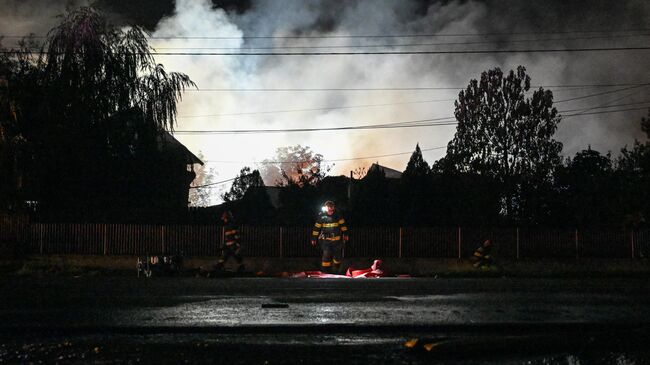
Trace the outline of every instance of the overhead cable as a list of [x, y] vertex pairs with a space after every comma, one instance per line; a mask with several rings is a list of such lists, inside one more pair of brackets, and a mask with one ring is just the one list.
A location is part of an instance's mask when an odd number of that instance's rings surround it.
[[[625, 47], [599, 47], [567, 48], [545, 48], [509, 49], [502, 49], [480, 50], [475, 49], [467, 50], [437, 50], [415, 51], [368, 51], [346, 52], [156, 52], [156, 51], [148, 53], [154, 56], [348, 56], [371, 55], [456, 55], [479, 54], [534, 53], [573, 53], [596, 52], [649, 51], [650, 46], [638, 46], [632, 47], [629, 46]], [[33, 54], [37, 52], [25, 50], [25, 51], [18, 50], [16, 51], [0, 51], [0, 54]]]
[[[208, 88], [186, 89], [185, 92], [313, 92], [346, 91], [416, 91], [439, 90], [462, 90], [468, 87], [466, 85], [462, 86], [442, 86], [420, 87], [377, 87], [329, 88]], [[531, 88], [566, 88], [570, 89], [593, 88], [624, 87], [622, 86], [641, 86], [650, 85], [649, 81], [640, 83], [620, 83], [598, 84], [581, 84], [535, 85], [531, 85]]]
[[[443, 117], [391, 123], [354, 126], [333, 127], [319, 128], [303, 128], [281, 129], [250, 129], [228, 130], [175, 130], [174, 134], [184, 135], [187, 134], [191, 135], [204, 134], [245, 134], [268, 133], [316, 132], [327, 131], [361, 130], [376, 129], [414, 128], [419, 127], [449, 126], [458, 124], [454, 116]], [[635, 108], [630, 108], [584, 113], [584, 112], [562, 115], [562, 118], [600, 114], [614, 113], [647, 109], [649, 107], [639, 107]], [[574, 110], [558, 111], [559, 113], [568, 112], [573, 112]], [[622, 105], [609, 105], [608, 109]]]
[[[258, 162], [252, 161], [243, 161], [221, 160], [207, 160], [203, 162], [209, 163], [214, 162], [219, 163], [258, 164], [290, 164], [309, 163], [314, 162], [307, 160], [276, 161], [263, 160]], [[326, 162], [337, 162], [358, 160], [362, 160], [395, 156], [408, 154], [412, 154], [414, 151], [409, 151], [407, 152], [403, 152], [380, 155], [360, 157], [347, 158], [337, 159], [326, 159], [317, 161], [321, 163]], [[442, 149], [447, 148], [447, 145], [430, 148], [422, 148], [421, 151], [424, 152]]]

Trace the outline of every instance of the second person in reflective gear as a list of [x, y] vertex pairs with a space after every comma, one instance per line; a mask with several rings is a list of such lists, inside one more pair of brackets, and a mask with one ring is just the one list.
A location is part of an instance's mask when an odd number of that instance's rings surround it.
[[314, 246], [319, 243], [322, 251], [322, 256], [321, 267], [323, 272], [334, 273], [339, 273], [342, 256], [343, 242], [347, 242], [349, 238], [347, 225], [344, 218], [336, 212], [335, 204], [331, 201], [327, 201], [323, 207], [323, 211], [318, 216], [314, 225], [311, 238], [311, 244]]
[[218, 271], [224, 271], [226, 262], [230, 257], [234, 258], [237, 264], [237, 272], [241, 273], [244, 270], [243, 259], [241, 252], [239, 230], [230, 211], [227, 211], [222, 214], [221, 219], [224, 226], [224, 241], [222, 247], [221, 246], [222, 251], [215, 268]]

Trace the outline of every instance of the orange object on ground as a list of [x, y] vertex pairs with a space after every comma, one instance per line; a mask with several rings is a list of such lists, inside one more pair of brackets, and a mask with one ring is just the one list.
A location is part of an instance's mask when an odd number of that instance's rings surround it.
[[[290, 276], [293, 278], [362, 278], [373, 278], [384, 277], [386, 276], [383, 270], [380, 269], [382, 262], [381, 260], [374, 260], [373, 264], [370, 268], [366, 269], [362, 269], [356, 270], [352, 268], [348, 268], [346, 275], [327, 274], [320, 271], [306, 271], [295, 273]], [[400, 275], [400, 277], [408, 277], [408, 275]]]

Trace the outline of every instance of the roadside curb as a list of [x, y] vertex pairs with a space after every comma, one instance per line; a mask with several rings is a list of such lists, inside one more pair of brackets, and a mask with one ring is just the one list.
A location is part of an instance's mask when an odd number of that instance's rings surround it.
[[[463, 278], [569, 278], [600, 277], [650, 277], [650, 262], [643, 260], [620, 259], [542, 260], [522, 260], [514, 261], [500, 260], [498, 266], [485, 269], [474, 269], [466, 259], [412, 259], [382, 258], [383, 264], [382, 268], [389, 278], [404, 274], [414, 277]], [[10, 259], [0, 260], [0, 276], [136, 276], [136, 256], [33, 255]], [[244, 259], [247, 272], [246, 277], [288, 277], [289, 273], [319, 269], [319, 259], [310, 257], [306, 258], [276, 258], [255, 257]], [[191, 257], [184, 260], [184, 273], [180, 276], [195, 276], [202, 270], [211, 270], [217, 257]], [[365, 268], [372, 264], [372, 258], [348, 258], [343, 261], [342, 267]], [[234, 273], [226, 276], [231, 277], [239, 276]]]

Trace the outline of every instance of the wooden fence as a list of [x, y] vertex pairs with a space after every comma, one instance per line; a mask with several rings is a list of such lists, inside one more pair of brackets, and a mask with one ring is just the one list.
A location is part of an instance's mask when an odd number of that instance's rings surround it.
[[[647, 257], [650, 246], [650, 230], [623, 231], [619, 230], [514, 228], [479, 229], [468, 227], [431, 228], [399, 227], [351, 227], [351, 241], [345, 248], [345, 256], [350, 257], [446, 258], [468, 258], [483, 239], [489, 238], [494, 242], [497, 255], [513, 259], [526, 258], [634, 258]], [[151, 225], [105, 224], [31, 223], [24, 219], [0, 215], [0, 242], [6, 247], [10, 244], [16, 251], [28, 254], [142, 255], [147, 254], [183, 254], [187, 256], [217, 256], [223, 239], [223, 227], [214, 225]], [[251, 257], [313, 257], [319, 255], [319, 250], [309, 245], [311, 227], [243, 226], [240, 231], [243, 255]]]

